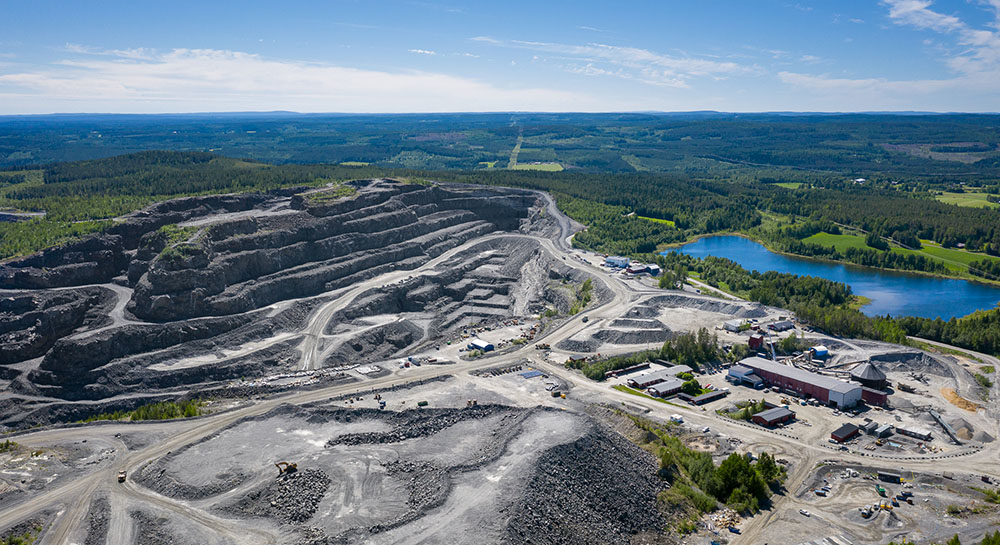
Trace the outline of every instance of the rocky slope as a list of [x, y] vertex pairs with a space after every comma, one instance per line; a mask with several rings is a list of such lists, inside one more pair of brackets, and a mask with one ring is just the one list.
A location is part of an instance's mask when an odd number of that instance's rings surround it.
[[[447, 184], [424, 185], [385, 180], [367, 180], [317, 189], [184, 198], [163, 202], [126, 216], [105, 232], [0, 265], [0, 384], [7, 392], [0, 401], [0, 423], [10, 420], [26, 404], [43, 405], [55, 413], [80, 414], [38, 401], [44, 397], [62, 400], [101, 400], [132, 392], [183, 392], [192, 387], [295, 368], [301, 339], [311, 314], [338, 290], [392, 270], [413, 270], [447, 251], [484, 235], [537, 230], [549, 221], [538, 213], [538, 195], [528, 191]], [[541, 262], [536, 241], [484, 239], [483, 246], [460, 253], [429, 273], [398, 285], [375, 289], [325, 323], [321, 363], [355, 362], [359, 353], [370, 359], [387, 357], [458, 325], [510, 316], [537, 307], [538, 293], [517, 286], [525, 273], [539, 281], [551, 273]], [[384, 320], [386, 313], [399, 313], [402, 320]]]

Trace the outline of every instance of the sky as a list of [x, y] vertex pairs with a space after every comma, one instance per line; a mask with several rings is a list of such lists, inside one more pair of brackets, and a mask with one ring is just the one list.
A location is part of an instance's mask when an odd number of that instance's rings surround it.
[[640, 111], [1000, 111], [1000, 0], [794, 0], [520, 1], [258, 1], [98, 1], [0, 0], [0, 114], [76, 113], [158, 113], [289, 110], [303, 112]]

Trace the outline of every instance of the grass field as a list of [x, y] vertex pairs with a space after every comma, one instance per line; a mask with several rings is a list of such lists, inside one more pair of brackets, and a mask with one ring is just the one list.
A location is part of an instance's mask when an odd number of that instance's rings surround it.
[[672, 220], [661, 219], [641, 216], [635, 216], [641, 219], [657, 223], [665, 224], [671, 227], [676, 227], [675, 222]]
[[347, 161], [345, 162], [341, 162], [340, 165], [343, 166], [358, 167], [367, 166], [371, 163], [366, 162], [354, 161]]
[[945, 192], [941, 195], [934, 197], [939, 201], [950, 204], [967, 207], [989, 207], [994, 208], [1000, 206], [996, 203], [990, 202], [986, 199], [988, 194], [984, 193], [957, 193]]
[[846, 234], [836, 235], [822, 232], [803, 239], [802, 242], [815, 244], [827, 247], [834, 247], [838, 252], [843, 252], [848, 248], [868, 248], [865, 242], [865, 237], [860, 235], [844, 235]]
[[792, 189], [796, 189], [802, 186], [802, 182], [781, 182], [779, 183], [775, 183], [774, 185], [785, 188]]
[[494, 169], [496, 166], [497, 161], [486, 161], [482, 162], [477, 163], [487, 169]]
[[[971, 252], [965, 250], [944, 248], [932, 241], [921, 240], [923, 247], [919, 250], [910, 250], [893, 246], [892, 251], [897, 253], [919, 255], [939, 261], [950, 270], [959, 273], [967, 273], [969, 263], [979, 260], [988, 259], [1000, 261], [1000, 258], [981, 253]], [[848, 248], [868, 248], [862, 235], [835, 235], [827, 233], [819, 233], [803, 239], [803, 242], [811, 243], [834, 248], [840, 252], [844, 252]]]
[[551, 172], [558, 172], [564, 170], [563, 166], [558, 163], [518, 163], [511, 168], [514, 170], [531, 170]]

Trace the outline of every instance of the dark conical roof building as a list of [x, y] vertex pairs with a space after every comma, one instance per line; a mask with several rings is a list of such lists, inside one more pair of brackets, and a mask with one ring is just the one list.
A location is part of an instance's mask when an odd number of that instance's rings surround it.
[[852, 380], [861, 384], [869, 388], [880, 390], [884, 390], [887, 385], [887, 378], [884, 372], [878, 369], [875, 365], [870, 362], [865, 362], [852, 370], [850, 374]]

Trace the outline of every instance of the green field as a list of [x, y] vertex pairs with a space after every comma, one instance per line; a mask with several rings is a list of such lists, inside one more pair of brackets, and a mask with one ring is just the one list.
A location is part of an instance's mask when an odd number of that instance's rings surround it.
[[798, 189], [803, 184], [800, 182], [782, 182], [776, 183], [774, 185], [785, 188], [792, 189]]
[[939, 201], [950, 204], [967, 207], [976, 207], [980, 208], [985, 207], [995, 208], [1000, 206], [996, 203], [991, 202], [987, 200], [988, 193], [962, 193], [942, 192], [944, 193], [935, 197]]
[[558, 163], [518, 163], [511, 168], [514, 170], [530, 170], [552, 172], [558, 172], [564, 170], [563, 166]]
[[487, 169], [494, 169], [496, 165], [497, 161], [483, 161], [478, 163], [479, 165], [484, 167]]
[[902, 249], [903, 248], [893, 248], [893, 251], [900, 253], [913, 253], [932, 258], [941, 262], [950, 270], [957, 272], [967, 272], [969, 263], [983, 259], [1000, 260], [999, 258], [985, 254], [956, 249], [952, 249], [944, 248], [930, 241], [922, 240], [922, 249], [918, 251]]
[[867, 248], [865, 241], [865, 237], [860, 235], [837, 235], [821, 232], [806, 238], [801, 241], [805, 242], [834, 248], [839, 252], [843, 252], [848, 248]]
[[636, 216], [637, 218], [657, 223], [668, 225], [671, 227], [676, 227], [675, 221], [671, 220], [661, 219], [642, 216]]
[[[923, 247], [919, 250], [910, 250], [893, 246], [892, 251], [896, 253], [921, 255], [941, 262], [950, 270], [961, 273], [967, 272], [969, 263], [983, 259], [1000, 260], [1000, 258], [981, 253], [971, 252], [965, 250], [944, 248], [932, 241], [921, 240]], [[819, 233], [803, 239], [803, 242], [816, 244], [835, 248], [838, 252], [843, 252], [848, 248], [868, 248], [863, 235], [835, 235], [827, 233]]]
[[338, 163], [342, 166], [357, 167], [367, 166], [371, 163], [366, 162], [356, 161], [346, 161], [344, 162]]

